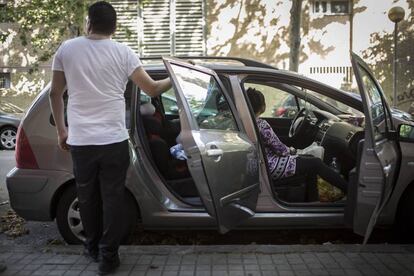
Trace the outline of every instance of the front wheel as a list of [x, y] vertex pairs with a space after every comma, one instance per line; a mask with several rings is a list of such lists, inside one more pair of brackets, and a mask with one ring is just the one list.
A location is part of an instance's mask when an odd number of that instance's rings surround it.
[[[78, 198], [77, 197], [75, 185], [70, 185], [63, 193], [57, 205], [56, 220], [59, 231], [64, 240], [69, 244], [82, 244], [86, 239], [80, 215]], [[128, 240], [133, 230], [137, 223], [139, 214], [136, 202], [134, 198], [129, 191], [126, 190], [124, 204], [125, 202], [125, 216], [126, 220], [124, 224], [125, 225], [125, 229], [121, 239], [121, 243], [126, 243]]]

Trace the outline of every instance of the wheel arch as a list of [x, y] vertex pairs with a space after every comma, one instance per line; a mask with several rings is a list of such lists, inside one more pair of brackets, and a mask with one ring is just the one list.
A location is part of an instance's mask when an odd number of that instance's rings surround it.
[[75, 185], [75, 181], [74, 179], [70, 179], [61, 185], [55, 192], [52, 198], [50, 206], [50, 216], [52, 220], [56, 218], [57, 206], [62, 196], [66, 189], [68, 189], [70, 186]]
[[[63, 194], [70, 186], [75, 185], [75, 180], [74, 178], [67, 181], [58, 188], [55, 192], [51, 201], [50, 208], [50, 216], [52, 220], [56, 218], [57, 204], [58, 206], [59, 201]], [[127, 194], [125, 195], [131, 197], [137, 209], [138, 215], [138, 219], [141, 219], [141, 210], [139, 205], [135, 197], [128, 187], [126, 187]]]
[[15, 126], [15, 125], [8, 123], [5, 124], [0, 127], [0, 131], [1, 131], [6, 128], [10, 128], [8, 127], [16, 129], [17, 132], [18, 127]]

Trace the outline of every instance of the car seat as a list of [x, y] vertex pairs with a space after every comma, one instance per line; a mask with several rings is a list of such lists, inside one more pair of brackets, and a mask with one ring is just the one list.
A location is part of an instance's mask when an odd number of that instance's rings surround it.
[[160, 135], [167, 143], [170, 147], [176, 144], [176, 139], [180, 132], [181, 131], [179, 119], [172, 120], [168, 120], [165, 115], [163, 107], [160, 99], [158, 98], [152, 98], [151, 102], [155, 109], [153, 116], [157, 118], [161, 124], [162, 126], [162, 130]]
[[142, 117], [143, 124], [146, 132], [151, 153], [154, 161], [158, 169], [165, 179], [169, 180], [172, 179], [178, 179], [182, 178], [189, 177], [189, 174], [187, 166], [186, 161], [178, 160], [173, 158], [170, 153], [169, 149], [170, 147], [161, 135], [162, 131], [162, 124], [159, 117], [155, 115], [155, 107], [150, 103], [146, 103], [140, 106], [140, 110]]

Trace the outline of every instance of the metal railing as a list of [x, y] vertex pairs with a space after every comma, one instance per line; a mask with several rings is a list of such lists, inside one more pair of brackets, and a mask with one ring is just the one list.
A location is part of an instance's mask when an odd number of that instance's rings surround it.
[[344, 81], [347, 82], [352, 82], [353, 76], [353, 70], [351, 66], [322, 66], [318, 67], [310, 67], [309, 70], [310, 74], [340, 74], [344, 75]]

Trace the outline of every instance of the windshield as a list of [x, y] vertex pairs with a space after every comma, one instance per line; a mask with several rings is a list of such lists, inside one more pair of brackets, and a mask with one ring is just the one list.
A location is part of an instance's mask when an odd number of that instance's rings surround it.
[[384, 121], [385, 117], [385, 112], [381, 96], [379, 89], [369, 74], [364, 68], [360, 66], [360, 68], [361, 76], [364, 87], [368, 97], [368, 103], [370, 107], [371, 112], [372, 120], [375, 126], [377, 126], [382, 122]]
[[[340, 113], [345, 114], [353, 115], [357, 117], [364, 117], [363, 113], [343, 103], [329, 97], [316, 92], [312, 90], [304, 89], [302, 88], [305, 92], [310, 94], [315, 97], [321, 100], [325, 103], [329, 105], [340, 112]], [[303, 103], [304, 102], [300, 103], [303, 104]]]

